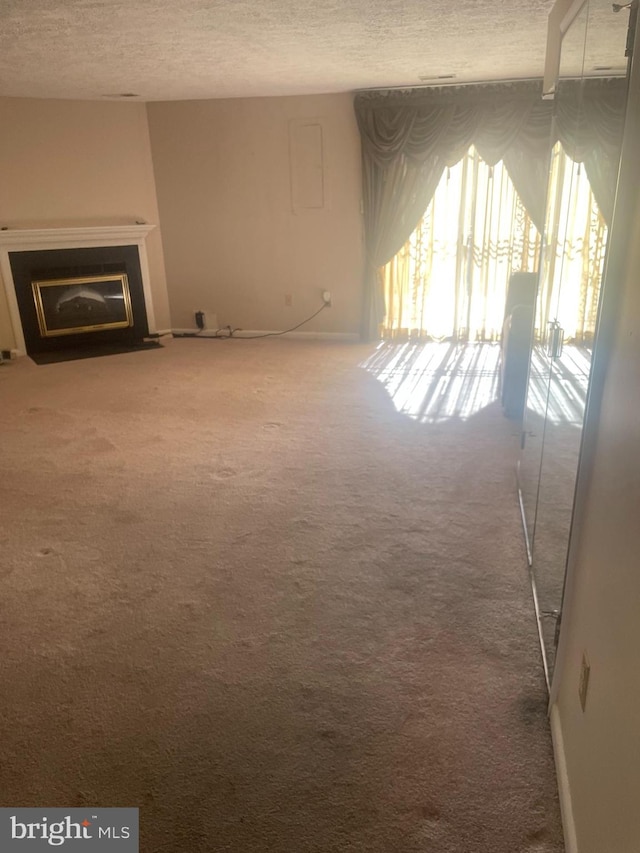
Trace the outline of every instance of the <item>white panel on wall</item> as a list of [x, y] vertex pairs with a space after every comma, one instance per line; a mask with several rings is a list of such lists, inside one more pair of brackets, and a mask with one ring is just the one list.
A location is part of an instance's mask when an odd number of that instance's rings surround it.
[[325, 209], [326, 203], [323, 127], [318, 120], [294, 119], [289, 124], [289, 142], [292, 210], [298, 212]]

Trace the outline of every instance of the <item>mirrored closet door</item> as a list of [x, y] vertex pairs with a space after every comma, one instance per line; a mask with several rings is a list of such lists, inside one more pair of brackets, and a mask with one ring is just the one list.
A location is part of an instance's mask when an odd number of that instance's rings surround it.
[[555, 91], [545, 231], [541, 258], [518, 479], [538, 622], [548, 681], [552, 673], [561, 618], [564, 581], [573, 510], [574, 495], [599, 307], [608, 235], [614, 203], [626, 98], [626, 49], [630, 10], [622, 8], [617, 14], [605, 0], [585, 0], [562, 37], [559, 74]]

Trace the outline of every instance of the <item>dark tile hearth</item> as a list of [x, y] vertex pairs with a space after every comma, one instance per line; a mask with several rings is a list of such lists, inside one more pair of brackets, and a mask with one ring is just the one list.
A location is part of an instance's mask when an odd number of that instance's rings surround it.
[[162, 348], [162, 344], [158, 341], [143, 340], [129, 344], [123, 343], [103, 344], [75, 347], [32, 353], [30, 356], [37, 365], [45, 365], [62, 362], [140, 351], [156, 350]]

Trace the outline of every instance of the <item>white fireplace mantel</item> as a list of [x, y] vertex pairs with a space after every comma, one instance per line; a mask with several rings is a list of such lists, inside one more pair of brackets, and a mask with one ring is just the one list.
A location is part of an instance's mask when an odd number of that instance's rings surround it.
[[139, 257], [149, 332], [154, 334], [157, 330], [155, 321], [145, 240], [148, 234], [156, 226], [151, 224], [126, 224], [125, 225], [35, 228], [21, 228], [0, 230], [0, 269], [6, 293], [10, 316], [19, 355], [26, 355], [26, 347], [9, 256], [11, 252], [118, 246], [137, 246]]

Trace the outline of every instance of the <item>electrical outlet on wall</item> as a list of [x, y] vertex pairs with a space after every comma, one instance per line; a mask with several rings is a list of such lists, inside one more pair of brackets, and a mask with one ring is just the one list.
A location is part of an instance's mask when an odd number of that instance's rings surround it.
[[326, 306], [330, 307], [332, 303], [332, 296], [331, 291], [325, 289], [322, 293], [322, 297], [323, 301]]
[[583, 652], [580, 673], [578, 692], [582, 710], [584, 713], [586, 706], [590, 672], [590, 666], [585, 652]]
[[[193, 315], [196, 328], [209, 331], [216, 331], [219, 327], [217, 313], [204, 307], [199, 309], [194, 309]], [[204, 325], [200, 325], [201, 322]]]

